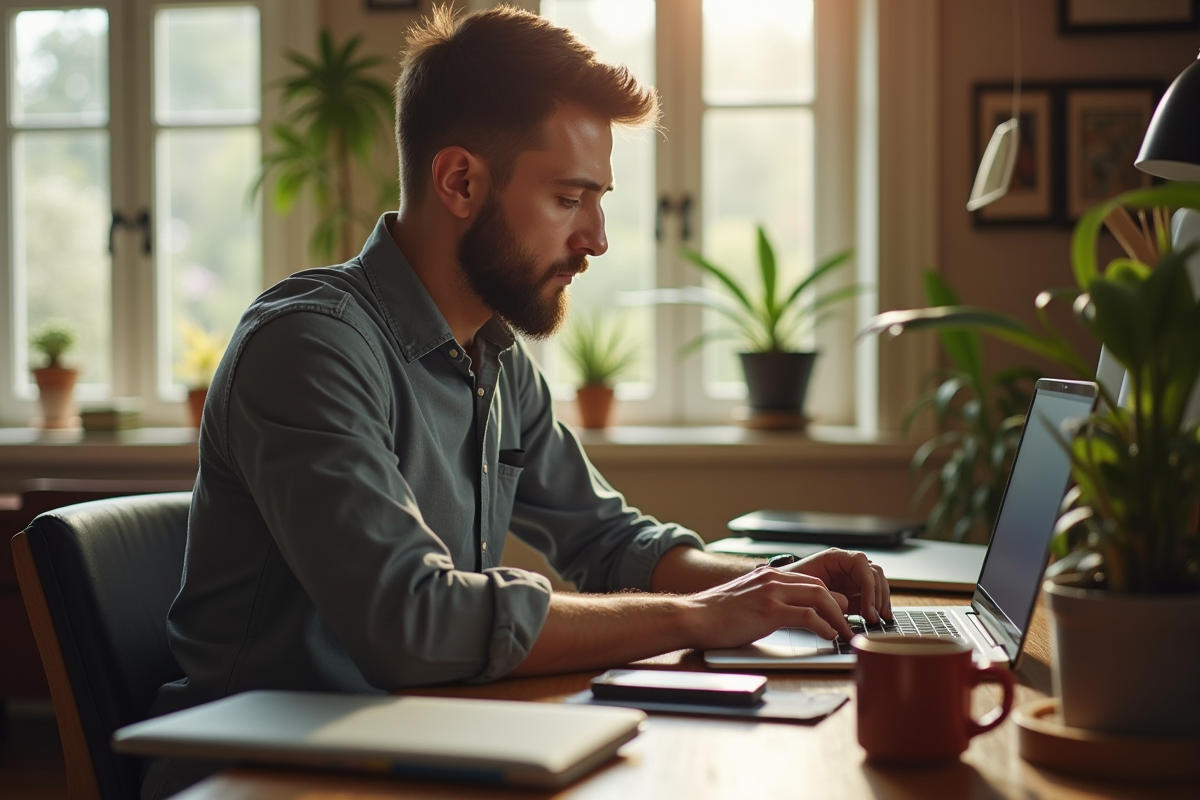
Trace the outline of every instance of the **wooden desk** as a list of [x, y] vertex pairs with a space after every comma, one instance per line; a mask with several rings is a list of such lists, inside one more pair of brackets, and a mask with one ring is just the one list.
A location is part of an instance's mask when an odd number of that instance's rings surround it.
[[[1200, 785], [1085, 780], [1035, 767], [1018, 757], [1017, 727], [1009, 720], [992, 732], [975, 738], [959, 763], [930, 769], [884, 769], [868, 765], [857, 743], [852, 675], [782, 672], [771, 676], [771, 688], [850, 693], [852, 701], [816, 726], [652, 716], [644, 733], [623, 748], [619, 758], [564, 791], [554, 793], [280, 770], [238, 769], [220, 773], [177, 796], [182, 800], [409, 800], [420, 798], [540, 798], [562, 800], [648, 800], [731, 798], [789, 798], [853, 800], [864, 798], [1015, 800], [1080, 800], [1084, 798], [1194, 799], [1200, 795]], [[553, 702], [586, 688], [594, 672], [509, 680], [482, 687], [445, 687], [420, 694], [514, 699]], [[1037, 613], [1018, 678], [1017, 704], [1044, 697], [1050, 692], [1049, 639], [1044, 616]], [[686, 650], [649, 661], [660, 666], [703, 670], [699, 654]], [[898, 596], [900, 605], [962, 603], [961, 597]], [[986, 686], [976, 691], [977, 717], [997, 702], [1000, 690]]]

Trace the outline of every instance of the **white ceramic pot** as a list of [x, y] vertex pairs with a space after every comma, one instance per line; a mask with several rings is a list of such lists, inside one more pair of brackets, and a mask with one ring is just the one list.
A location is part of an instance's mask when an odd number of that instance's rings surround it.
[[1080, 589], [1067, 585], [1062, 577], [1044, 582], [1044, 601], [1050, 616], [1054, 693], [1060, 700], [1064, 725], [1117, 735], [1200, 736], [1200, 593], [1177, 595], [1142, 595]]

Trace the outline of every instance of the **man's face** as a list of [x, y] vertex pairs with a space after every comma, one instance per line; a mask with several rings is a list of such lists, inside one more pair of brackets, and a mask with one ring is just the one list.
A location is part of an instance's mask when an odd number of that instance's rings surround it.
[[458, 244], [458, 258], [469, 287], [487, 307], [517, 330], [533, 338], [544, 338], [555, 332], [565, 319], [568, 300], [566, 289], [576, 275], [588, 269], [588, 256], [601, 256], [607, 249], [601, 198], [611, 187], [611, 131], [609, 122], [577, 107], [564, 105], [546, 123], [543, 131], [546, 147], [521, 153], [516, 159], [510, 181], [501, 192], [490, 192], [473, 223]]

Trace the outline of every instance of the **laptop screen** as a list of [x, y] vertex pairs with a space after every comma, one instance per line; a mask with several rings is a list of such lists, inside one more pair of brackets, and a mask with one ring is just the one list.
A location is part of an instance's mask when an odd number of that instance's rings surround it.
[[1070, 476], [1069, 456], [1056, 434], [1068, 420], [1085, 416], [1093, 409], [1097, 386], [1089, 382], [1043, 379], [1038, 381], [979, 580], [975, 601], [994, 613], [999, 612], [997, 620], [1017, 642], [1022, 638], [1031, 616], [1045, 567], [1049, 544]]

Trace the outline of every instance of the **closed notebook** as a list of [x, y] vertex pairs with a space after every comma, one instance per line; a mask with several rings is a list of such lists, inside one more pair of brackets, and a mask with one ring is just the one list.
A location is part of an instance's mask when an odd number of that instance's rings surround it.
[[121, 728], [113, 736], [113, 749], [119, 753], [388, 773], [406, 777], [557, 787], [570, 783], [614, 756], [620, 746], [638, 735], [646, 714], [632, 709], [508, 701], [418, 697], [389, 697], [273, 691], [251, 691]]

